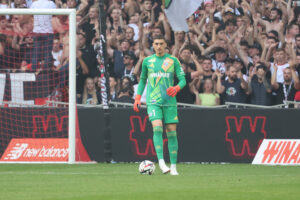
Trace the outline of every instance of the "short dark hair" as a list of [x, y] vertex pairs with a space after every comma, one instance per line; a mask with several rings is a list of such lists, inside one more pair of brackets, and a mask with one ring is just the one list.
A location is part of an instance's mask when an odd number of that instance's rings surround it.
[[128, 51], [124, 53], [124, 56], [128, 56], [129, 57], [134, 61], [136, 60], [136, 56], [135, 56], [134, 52], [130, 51]]
[[122, 44], [124, 42], [128, 42], [130, 45], [130, 41], [126, 39], [122, 39], [124, 40], [120, 40], [120, 44]]
[[224, 31], [225, 29], [226, 28], [222, 25], [221, 25], [216, 29], [216, 33], [221, 32], [219, 31]]
[[240, 46], [244, 46], [249, 47], [249, 45], [247, 41], [245, 40], [241, 40], [240, 42]]
[[270, 36], [269, 35], [267, 39], [272, 39], [276, 42], [280, 42], [279, 41], [277, 38]]
[[256, 67], [256, 71], [260, 70], [258, 69], [263, 69], [265, 72], [267, 69], [267, 67], [265, 65], [261, 64]]
[[226, 50], [222, 47], [217, 47], [214, 52], [217, 53], [226, 53]]
[[277, 13], [280, 17], [281, 20], [282, 15], [282, 11], [279, 9], [274, 7], [274, 8], [271, 9], [271, 11], [276, 11]]
[[226, 27], [230, 25], [236, 26], [236, 20], [232, 19], [230, 19], [225, 22], [225, 27]]
[[273, 34], [278, 38], [279, 37], [279, 33], [275, 30], [272, 30], [267, 33], [272, 33]]
[[165, 41], [166, 43], [166, 40], [163, 35], [156, 35], [153, 37], [153, 41], [157, 39], [160, 40], [161, 39]]
[[285, 52], [285, 49], [283, 48], [278, 48], [274, 51], [276, 52], [280, 52], [281, 51]]
[[205, 60], [209, 60], [212, 64], [212, 59], [206, 56], [203, 56], [202, 58], [202, 62], [204, 62]]
[[192, 50], [191, 46], [185, 46], [180, 52], [180, 53], [184, 51], [184, 50], [188, 50], [192, 53], [193, 53]]

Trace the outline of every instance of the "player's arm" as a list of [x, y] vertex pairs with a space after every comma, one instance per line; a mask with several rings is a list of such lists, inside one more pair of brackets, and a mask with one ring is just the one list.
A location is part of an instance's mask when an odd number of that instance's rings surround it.
[[167, 93], [168, 95], [173, 97], [177, 95], [176, 94], [186, 85], [185, 73], [184, 73], [179, 61], [178, 61], [177, 57], [174, 61], [175, 72], [177, 77], [179, 81], [179, 83], [175, 86], [172, 87], [172, 86], [167, 89]]
[[175, 61], [174, 66], [175, 64], [175, 71], [176, 75], [179, 80], [178, 86], [179, 86], [181, 90], [186, 84], [185, 74], [182, 68], [180, 63], [176, 57]]
[[140, 77], [140, 81], [138, 87], [137, 94], [135, 98], [134, 106], [134, 110], [135, 112], [139, 112], [139, 108], [137, 107], [139, 107], [141, 103], [140, 99], [141, 101], [141, 95], [142, 95], [145, 88], [146, 83], [147, 79], [147, 73], [148, 75], [147, 68], [146, 60], [145, 58], [142, 64], [142, 71]]

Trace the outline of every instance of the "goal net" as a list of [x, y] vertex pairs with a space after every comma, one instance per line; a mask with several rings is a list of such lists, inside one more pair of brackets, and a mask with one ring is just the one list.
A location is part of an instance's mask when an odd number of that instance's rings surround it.
[[64, 162], [73, 163], [76, 161], [89, 161], [88, 156], [81, 142], [79, 130], [76, 126], [75, 74], [76, 66], [76, 11], [72, 9], [0, 9], [0, 162]]

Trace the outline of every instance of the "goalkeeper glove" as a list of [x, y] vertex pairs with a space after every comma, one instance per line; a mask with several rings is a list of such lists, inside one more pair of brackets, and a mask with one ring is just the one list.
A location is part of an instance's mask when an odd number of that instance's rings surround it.
[[139, 95], [137, 94], [135, 98], [134, 107], [133, 108], [135, 112], [139, 112], [139, 107], [141, 103], [140, 99], [141, 101], [141, 95]]
[[175, 97], [180, 90], [180, 88], [177, 84], [177, 86], [171, 87], [170, 86], [167, 90], [167, 95], [172, 96], [170, 97]]

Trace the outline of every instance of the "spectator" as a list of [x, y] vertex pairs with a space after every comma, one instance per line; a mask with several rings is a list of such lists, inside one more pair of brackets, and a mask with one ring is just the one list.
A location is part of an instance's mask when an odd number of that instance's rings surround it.
[[258, 65], [256, 68], [256, 74], [251, 73], [249, 80], [248, 87], [248, 94], [252, 95], [251, 96], [251, 104], [269, 106], [267, 105], [271, 105], [271, 94], [272, 90], [270, 80], [266, 76], [267, 67], [263, 65]]
[[7, 31], [8, 27], [9, 23], [8, 25], [8, 21], [6, 17], [7, 16], [2, 16], [4, 15], [0, 16], [0, 33], [5, 33]]
[[129, 77], [125, 77], [121, 79], [121, 89], [119, 94], [117, 98], [113, 100], [116, 102], [128, 103], [132, 103], [133, 105], [134, 101], [132, 97], [134, 92], [133, 89], [133, 87], [131, 79]]
[[222, 81], [221, 79], [222, 75], [220, 71], [216, 70], [217, 80], [217, 84], [216, 88], [217, 92], [221, 95], [223, 102], [231, 102], [242, 103], [246, 103], [246, 95], [245, 93], [248, 87], [242, 76], [242, 72], [237, 70], [233, 65], [229, 65], [227, 69], [226, 74], [228, 78], [227, 79], [227, 80]]
[[271, 81], [273, 89], [276, 94], [276, 101], [275, 99], [276, 104], [282, 104], [284, 100], [291, 101], [293, 101], [297, 90], [300, 90], [300, 83], [299, 78], [295, 71], [295, 69], [293, 66], [285, 68], [283, 71], [283, 77], [284, 81], [281, 83], [277, 81], [277, 77], [278, 67], [276, 64], [272, 67], [274, 68], [274, 72], [273, 72]]
[[[86, 44], [91, 44], [93, 38], [95, 37], [97, 32], [99, 32], [99, 21], [98, 23], [99, 17], [99, 7], [95, 5], [91, 6], [88, 13], [88, 21], [81, 26], [82, 29], [86, 36]], [[99, 33], [97, 34], [98, 36], [99, 34]]]
[[[296, 53], [299, 54], [300, 54], [300, 34], [297, 34], [295, 38], [295, 43]], [[1, 24], [1, 20], [0, 22]]]
[[215, 106], [220, 104], [220, 97], [218, 93], [216, 93], [215, 89], [215, 85], [213, 80], [209, 78], [208, 78], [204, 80], [202, 91], [203, 89], [203, 93], [199, 93], [195, 86], [191, 88], [196, 97], [196, 102], [194, 103], [198, 105], [209, 106]]
[[117, 89], [117, 79], [115, 77], [111, 76], [109, 77], [110, 93], [110, 100], [113, 100], [117, 98], [117, 92], [118, 94]]
[[61, 45], [59, 41], [60, 40], [56, 38], [56, 39], [53, 40], [52, 57], [53, 55], [54, 62], [54, 66], [57, 67], [62, 64], [61, 63], [61, 61], [60, 63], [61, 59], [62, 53], [63, 52], [60, 45]]
[[125, 53], [128, 51], [130, 46], [129, 41], [125, 40], [122, 40], [120, 43], [120, 50], [115, 50], [109, 46], [108, 47], [107, 51], [110, 58], [113, 58], [114, 64], [114, 66], [112, 72], [117, 78], [121, 78], [123, 76], [124, 72], [125, 66], [123, 62], [123, 58]]
[[136, 57], [133, 52], [129, 51], [125, 53], [123, 58], [123, 62], [125, 66], [124, 72], [122, 77], [129, 77], [134, 85], [135, 84], [137, 83], [136, 76], [133, 74], [135, 61], [136, 59]]
[[212, 68], [214, 71], [218, 69], [222, 74], [224, 74], [226, 70], [225, 64], [225, 60], [227, 56], [226, 50], [224, 48], [220, 47], [218, 47], [215, 51], [215, 59], [212, 60]]
[[22, 71], [29, 70], [31, 70], [31, 65], [32, 55], [34, 43], [33, 38], [31, 35], [28, 35], [23, 38], [20, 39], [19, 43], [17, 43], [17, 36], [14, 36], [13, 43], [12, 41], [12, 46], [15, 50], [20, 52], [21, 60], [21, 66], [20, 66]]
[[[52, 66], [52, 56], [51, 51], [52, 53], [53, 39], [54, 35], [53, 34], [53, 30], [51, 22], [52, 15], [34, 15], [34, 22], [33, 33], [35, 34], [34, 39], [34, 46], [32, 58], [32, 69], [37, 69], [38, 63], [39, 62], [43, 61], [44, 65], [41, 67], [45, 69], [50, 69]], [[49, 0], [36, 0], [31, 4], [30, 8], [33, 9], [55, 9], [56, 7], [55, 3]]]
[[273, 74], [275, 70], [274, 67], [275, 63], [277, 66], [277, 73], [276, 81], [280, 83], [282, 83], [284, 82], [283, 73], [284, 69], [290, 66], [290, 63], [287, 62], [287, 56], [285, 50], [283, 48], [279, 48], [278, 50], [277, 48], [275, 54], [274, 59], [274, 63], [270, 63], [271, 67], [270, 69], [272, 73]]
[[95, 84], [96, 92], [97, 100], [98, 104], [101, 104], [102, 102], [102, 98], [101, 83], [101, 77], [97, 77], [96, 79], [95, 77]]
[[96, 90], [95, 86], [94, 81], [91, 77], [87, 77], [89, 78], [86, 78], [83, 92], [82, 99], [82, 104], [90, 104], [94, 105], [98, 104], [97, 93], [96, 95]]
[[78, 59], [81, 65], [82, 65], [86, 64], [87, 68], [88, 66], [89, 76], [94, 77], [98, 75], [99, 75], [97, 67], [98, 63], [97, 64], [96, 54], [93, 47], [92, 48], [91, 44], [86, 42], [86, 35], [82, 32], [77, 34], [77, 39], [79, 51], [76, 52], [78, 53], [77, 57], [83, 59]]
[[133, 28], [134, 32], [134, 36], [133, 39], [134, 41], [138, 41], [139, 39], [139, 25], [138, 27], [140, 19], [140, 13], [138, 12], [133, 13], [135, 14], [130, 15], [130, 17], [128, 25], [129, 27]]
[[[196, 70], [191, 68], [193, 68], [190, 63], [182, 63], [182, 67], [184, 72], [185, 72], [185, 76], [187, 85], [179, 91], [177, 95], [176, 96], [177, 102], [184, 103], [192, 104], [195, 102], [195, 98], [194, 93], [191, 93], [191, 91], [190, 87], [195, 84], [203, 73], [203, 70], [200, 64], [196, 55], [192, 53], [191, 58], [196, 65]], [[175, 83], [176, 85], [179, 81], [176, 76], [175, 78]]]
[[207, 79], [208, 78], [212, 78], [214, 70], [211, 68], [213, 67], [212, 64], [212, 60], [210, 58], [206, 57], [205, 57], [202, 62], [203, 74], [203, 80]]

